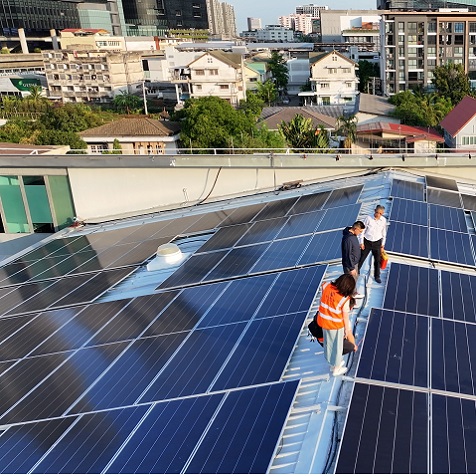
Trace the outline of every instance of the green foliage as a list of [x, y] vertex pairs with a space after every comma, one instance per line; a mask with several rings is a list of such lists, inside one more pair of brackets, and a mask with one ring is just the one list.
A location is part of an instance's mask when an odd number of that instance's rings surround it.
[[368, 87], [368, 83], [371, 77], [379, 77], [380, 73], [380, 69], [378, 65], [365, 60], [362, 60], [358, 62], [359, 69], [357, 70], [357, 74], [359, 78], [359, 92], [369, 92]]
[[263, 100], [268, 106], [272, 106], [270, 105], [277, 101], [278, 96], [278, 92], [275, 85], [272, 81], [268, 79], [264, 83], [260, 82], [257, 83], [258, 90], [257, 91], [257, 96]]
[[129, 93], [124, 90], [122, 93], [114, 97], [113, 102], [114, 109], [119, 113], [128, 114], [136, 114], [142, 111], [144, 106], [143, 99], [135, 95]]
[[357, 124], [358, 120], [356, 116], [352, 114], [348, 116], [341, 116], [337, 118], [336, 129], [337, 134], [341, 136], [345, 137], [342, 144], [344, 148], [350, 149], [353, 143], [355, 142], [357, 134]]
[[412, 91], [405, 91], [393, 96], [392, 95], [390, 102], [396, 106], [395, 110], [393, 114], [404, 124], [415, 126], [432, 127], [436, 127], [440, 122], [451, 110], [453, 106], [450, 98], [440, 96], [435, 93], [424, 94], [422, 91], [410, 92]]
[[10, 48], [4, 47], [2, 47], [0, 51], [0, 54], [9, 54], [11, 53], [9, 49]]
[[289, 74], [288, 70], [286, 66], [286, 61], [281, 54], [273, 50], [270, 60], [268, 64], [269, 69], [272, 75], [273, 81], [278, 91], [286, 91], [288, 84]]
[[330, 152], [329, 146], [330, 144], [329, 135], [327, 131], [325, 129], [323, 125], [320, 125], [320, 127], [319, 131], [316, 131], [316, 143], [317, 151], [321, 153], [326, 153]]
[[112, 149], [110, 150], [104, 150], [103, 149], [102, 154], [114, 154], [118, 155], [122, 154], [122, 147], [118, 139], [114, 139]]
[[258, 119], [261, 114], [264, 104], [263, 99], [255, 93], [251, 92], [247, 92], [247, 100], [241, 100], [238, 109], [244, 112], [247, 116], [251, 118]]
[[90, 106], [80, 103], [76, 104], [68, 103], [63, 106], [52, 108], [45, 113], [41, 119], [45, 127], [65, 131], [78, 132], [101, 125], [111, 120], [115, 117], [113, 114], [105, 112], [93, 110]]
[[312, 119], [306, 118], [300, 114], [297, 114], [291, 121], [287, 123], [284, 120], [279, 126], [279, 130], [283, 135], [289, 147], [296, 149], [315, 148], [317, 145], [317, 139], [316, 130], [313, 125]]
[[[286, 148], [286, 143], [283, 136], [279, 133], [275, 131], [270, 131], [264, 124], [251, 131], [251, 133], [246, 133], [239, 135], [236, 139], [235, 146], [243, 149], [251, 149], [269, 148], [273, 149]], [[244, 150], [243, 153], [248, 153]]]
[[471, 94], [471, 90], [469, 78], [465, 72], [462, 64], [447, 63], [446, 65], [438, 66], [434, 69], [432, 82], [436, 89], [437, 94], [451, 100], [454, 107], [466, 96]]

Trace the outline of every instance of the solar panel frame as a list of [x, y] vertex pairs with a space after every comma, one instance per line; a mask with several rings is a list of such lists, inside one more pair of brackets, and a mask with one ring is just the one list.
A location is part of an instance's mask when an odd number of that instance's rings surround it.
[[476, 317], [474, 311], [476, 307], [476, 277], [471, 275], [444, 271], [441, 271], [440, 275], [441, 283], [442, 309], [441, 314], [444, 318], [460, 320], [470, 323], [476, 323]]
[[392, 201], [390, 216], [390, 221], [395, 222], [393, 221], [408, 223], [415, 225], [428, 226], [429, 224], [429, 218], [428, 205], [427, 203], [395, 197]]
[[430, 228], [430, 258], [434, 260], [473, 266], [476, 264], [471, 243], [470, 235], [466, 233], [461, 233], [438, 229]]
[[435, 228], [446, 229], [444, 230], [466, 233], [468, 232], [465, 213], [461, 208], [456, 208], [432, 204], [428, 204], [429, 212], [429, 226]]
[[425, 226], [414, 225], [412, 224], [400, 222], [392, 222], [387, 230], [386, 242], [385, 247], [388, 251], [411, 256], [416, 256], [425, 258], [429, 258], [429, 228]]
[[417, 182], [412, 182], [404, 180], [397, 179], [393, 179], [390, 194], [390, 196], [402, 198], [424, 202], [425, 198], [425, 188], [424, 184]]

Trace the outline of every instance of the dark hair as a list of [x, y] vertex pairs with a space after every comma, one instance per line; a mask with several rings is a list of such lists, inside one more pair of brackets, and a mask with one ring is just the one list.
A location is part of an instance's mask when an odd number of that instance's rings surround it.
[[366, 229], [365, 228], [365, 226], [363, 222], [359, 220], [354, 223], [352, 227], [353, 229], [358, 228], [362, 230]]
[[356, 303], [356, 299], [354, 297], [350, 297], [349, 304], [349, 308], [352, 309], [354, 308]]
[[345, 297], [354, 295], [355, 286], [356, 282], [353, 276], [349, 274], [343, 274], [334, 281], [332, 283], [337, 289], [339, 293]]

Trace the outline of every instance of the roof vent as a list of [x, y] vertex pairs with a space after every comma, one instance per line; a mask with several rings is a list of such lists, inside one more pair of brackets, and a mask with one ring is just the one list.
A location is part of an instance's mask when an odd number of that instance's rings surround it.
[[153, 271], [170, 267], [178, 263], [182, 260], [183, 256], [181, 250], [176, 244], [172, 243], [167, 243], [158, 247], [155, 258], [151, 262], [147, 264], [147, 271]]

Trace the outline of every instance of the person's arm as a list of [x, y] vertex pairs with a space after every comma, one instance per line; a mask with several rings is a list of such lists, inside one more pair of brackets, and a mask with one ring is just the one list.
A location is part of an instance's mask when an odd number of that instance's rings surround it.
[[354, 344], [354, 353], [358, 348], [355, 343], [355, 339], [353, 335], [350, 321], [349, 316], [349, 312], [348, 310], [344, 308], [343, 310], [344, 326], [344, 338], [348, 338], [347, 339]]
[[384, 224], [384, 226], [382, 232], [382, 243], [381, 247], [383, 250], [386, 242], [387, 228], [387, 220], [383, 217], [385, 221]]

